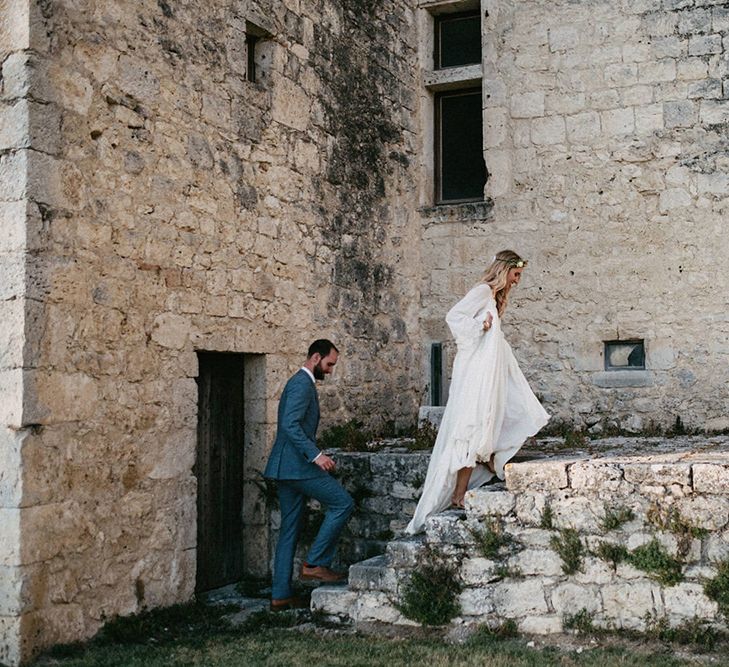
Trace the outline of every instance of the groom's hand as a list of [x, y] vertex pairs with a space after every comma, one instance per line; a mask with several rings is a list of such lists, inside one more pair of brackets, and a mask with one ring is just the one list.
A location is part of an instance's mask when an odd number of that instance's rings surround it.
[[318, 466], [325, 471], [330, 472], [335, 469], [336, 465], [333, 459], [324, 454], [319, 455], [314, 462]]

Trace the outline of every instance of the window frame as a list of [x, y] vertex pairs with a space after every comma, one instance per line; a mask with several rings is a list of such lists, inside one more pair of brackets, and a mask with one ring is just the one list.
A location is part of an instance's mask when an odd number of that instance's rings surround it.
[[[483, 105], [483, 92], [481, 86], [470, 86], [434, 92], [434, 182], [435, 190], [434, 195], [435, 205], [446, 205], [477, 202], [484, 201], [483, 187], [480, 196], [455, 199], [444, 199], [442, 195], [442, 174], [443, 170], [442, 157], [442, 119], [441, 100], [445, 97], [454, 97], [458, 95], [466, 95], [477, 94], [481, 95], [481, 110]], [[484, 162], [485, 177], [484, 186], [488, 180], [489, 174], [483, 155], [483, 145], [481, 146], [481, 158]], [[483, 144], [483, 119], [481, 115], [482, 140]]]
[[[457, 65], [442, 66], [440, 54], [441, 44], [441, 36], [440, 27], [444, 22], [467, 18], [477, 18], [480, 26], [480, 10], [471, 10], [454, 13], [446, 13], [438, 14], [433, 17], [434, 21], [433, 32], [433, 70], [438, 71], [445, 70], [472, 65], [480, 64], [481, 60], [473, 63], [465, 63]], [[480, 43], [480, 52], [482, 57], [484, 44]], [[479, 29], [479, 35], [481, 38], [481, 32]]]

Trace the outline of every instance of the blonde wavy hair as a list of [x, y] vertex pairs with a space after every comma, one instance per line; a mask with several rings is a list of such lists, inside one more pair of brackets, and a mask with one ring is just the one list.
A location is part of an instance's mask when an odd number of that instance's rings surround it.
[[487, 283], [492, 289], [497, 306], [498, 313], [500, 317], [502, 316], [507, 304], [510, 287], [507, 283], [507, 277], [510, 269], [525, 267], [528, 262], [520, 257], [517, 253], [511, 250], [502, 250], [495, 255], [492, 262], [483, 274], [482, 282]]

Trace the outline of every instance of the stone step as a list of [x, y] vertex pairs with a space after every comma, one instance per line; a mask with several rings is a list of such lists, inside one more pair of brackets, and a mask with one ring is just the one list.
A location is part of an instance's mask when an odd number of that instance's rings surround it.
[[386, 555], [380, 555], [352, 565], [349, 570], [349, 589], [357, 591], [380, 591], [393, 593], [397, 592], [399, 580], [398, 571], [388, 565], [388, 559]]
[[324, 614], [332, 621], [346, 622], [354, 620], [355, 611], [358, 603], [359, 592], [355, 591], [351, 591], [344, 587], [335, 585], [323, 585], [311, 591], [310, 607], [312, 611], [316, 611]]
[[416, 566], [422, 557], [425, 547], [425, 536], [422, 534], [414, 536], [398, 539], [389, 542], [386, 548], [386, 554], [389, 565], [394, 568], [411, 568]]
[[472, 490], [466, 493], [465, 499], [466, 515], [470, 518], [474, 518], [479, 519], [488, 516], [505, 516], [514, 510], [516, 503], [516, 495], [506, 489], [505, 483], [494, 484]]
[[458, 546], [469, 545], [473, 543], [473, 536], [466, 521], [466, 512], [462, 510], [449, 510], [431, 516], [426, 520], [425, 527], [426, 543], [430, 545], [449, 546]]

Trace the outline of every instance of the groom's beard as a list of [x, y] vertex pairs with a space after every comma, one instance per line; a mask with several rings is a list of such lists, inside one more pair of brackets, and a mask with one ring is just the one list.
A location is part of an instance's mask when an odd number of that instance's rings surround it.
[[318, 364], [314, 367], [313, 372], [313, 374], [316, 380], [323, 380], [325, 377], [325, 375], [321, 368], [320, 364]]

